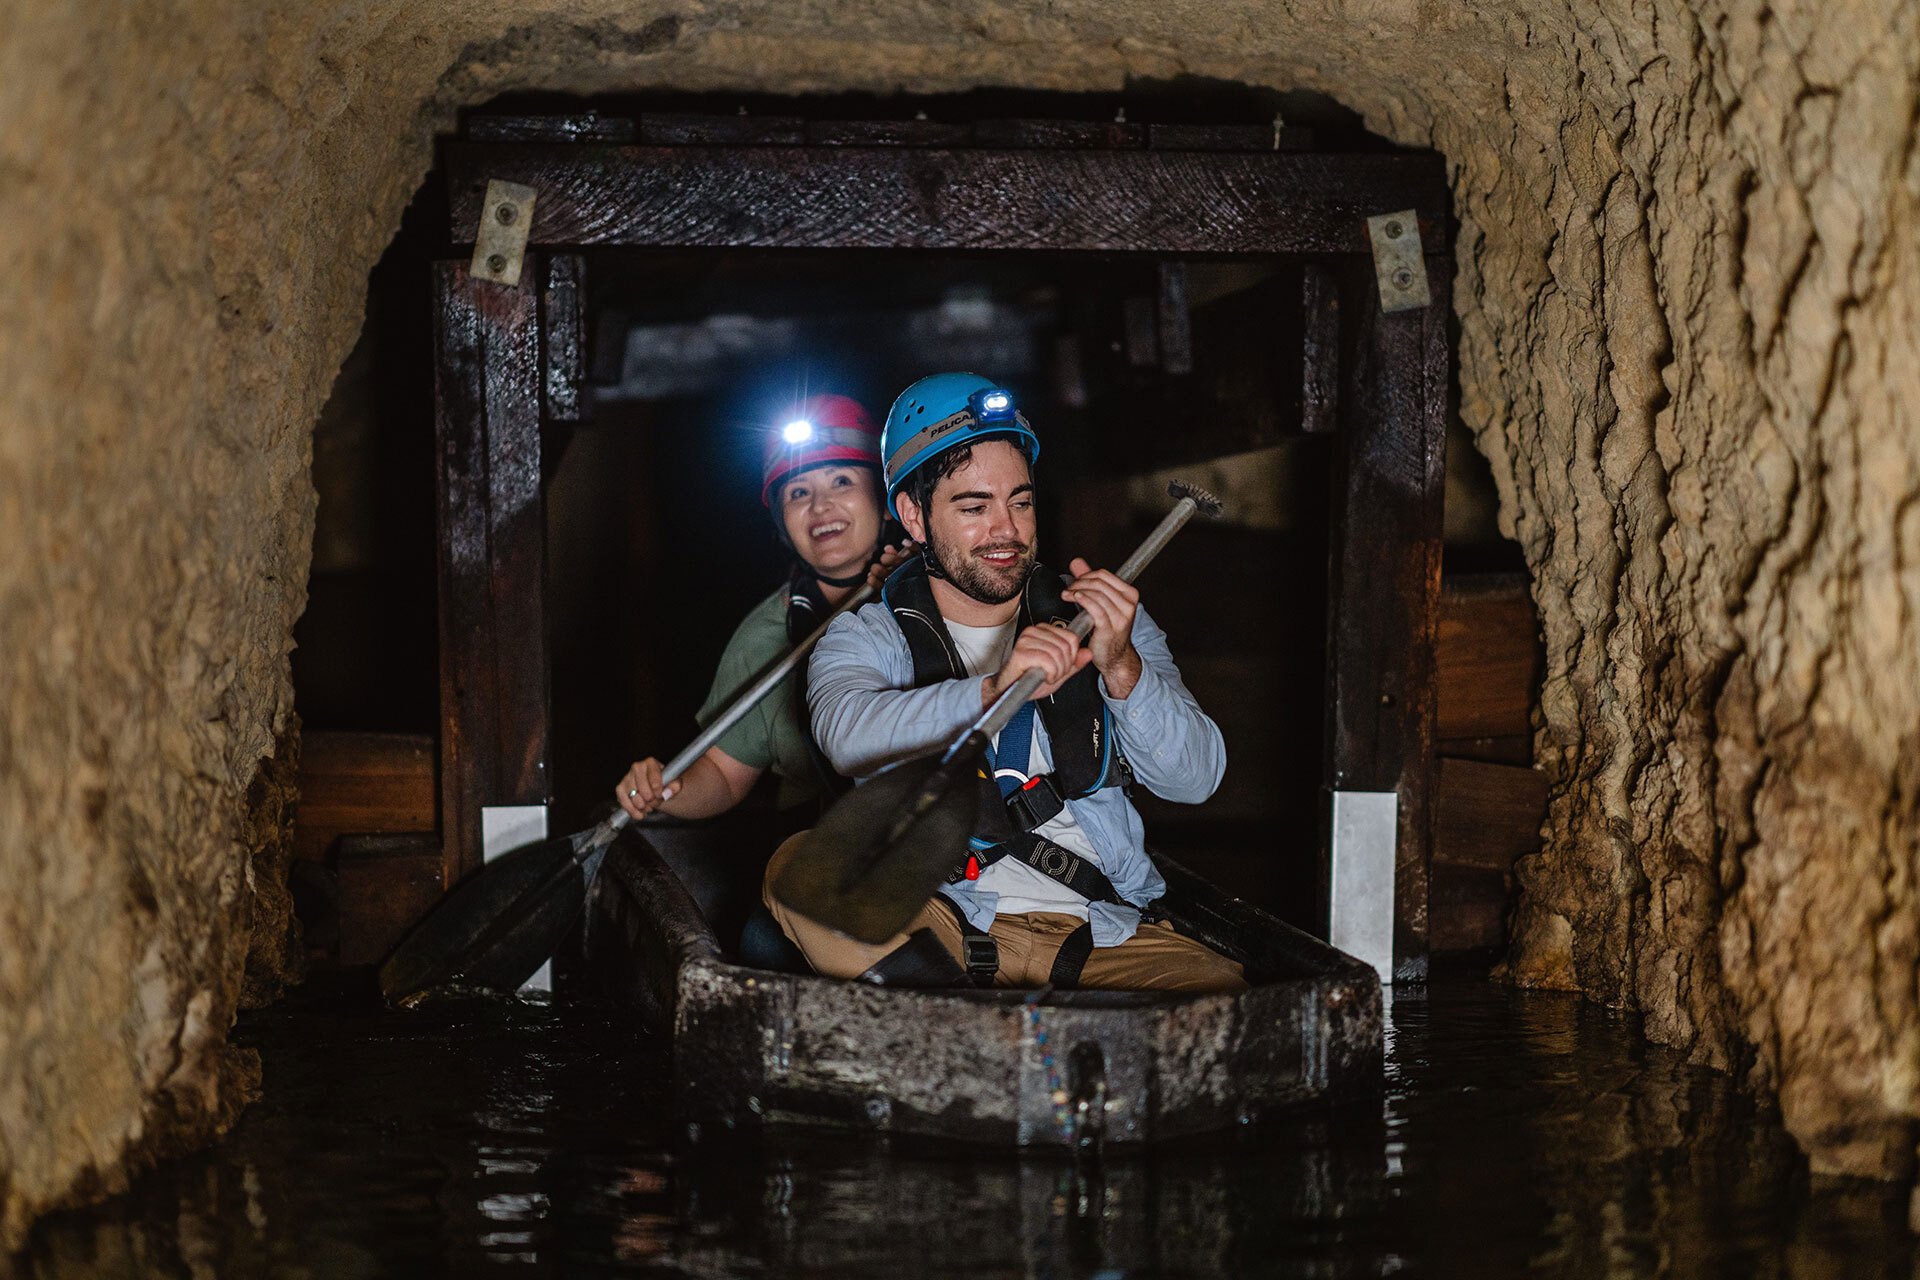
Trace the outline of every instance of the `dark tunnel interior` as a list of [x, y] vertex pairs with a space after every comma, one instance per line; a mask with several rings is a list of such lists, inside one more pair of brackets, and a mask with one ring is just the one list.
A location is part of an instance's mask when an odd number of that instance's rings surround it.
[[[1165, 481], [1172, 473], [1233, 488], [1226, 519], [1185, 533], [1142, 581], [1144, 602], [1169, 633], [1189, 687], [1224, 730], [1230, 763], [1220, 792], [1199, 808], [1139, 798], [1154, 844], [1305, 928], [1315, 923], [1313, 851], [1320, 821], [1329, 455], [1326, 439], [1300, 436], [1300, 264], [1284, 259], [1187, 260], [1171, 282], [1151, 258], [1088, 254], [597, 250], [586, 254], [593, 415], [587, 423], [544, 431], [553, 754], [551, 831], [585, 825], [631, 759], [670, 755], [690, 738], [719, 653], [740, 616], [784, 580], [788, 559], [757, 496], [760, 438], [800, 396], [829, 389], [856, 396], [879, 420], [897, 390], [928, 371], [971, 368], [1013, 386], [1042, 438], [1041, 560], [1115, 565], [1165, 508]], [[425, 183], [370, 281], [366, 325], [316, 433], [314, 477], [320, 500], [308, 607], [295, 632], [295, 701], [305, 729], [433, 735], [438, 729], [433, 461], [433, 354], [428, 282], [432, 261], [460, 255], [445, 239], [445, 192], [437, 172]], [[739, 829], [727, 842], [758, 848], [802, 819], [774, 814], [771, 778], [742, 810], [716, 821]], [[1289, 101], [1286, 110], [1351, 148], [1373, 145], [1338, 109]], [[993, 114], [979, 103], [936, 102], [936, 112]], [[1249, 101], [1230, 108], [1249, 117], [1278, 107]], [[1106, 103], [1076, 99], [1073, 111], [1112, 111]]]

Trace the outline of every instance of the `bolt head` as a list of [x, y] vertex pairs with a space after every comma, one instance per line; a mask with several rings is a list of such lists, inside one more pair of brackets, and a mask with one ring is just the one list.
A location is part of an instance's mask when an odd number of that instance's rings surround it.
[[496, 253], [489, 256], [486, 264], [489, 270], [496, 274], [503, 273], [507, 265], [504, 255]]
[[504, 202], [496, 207], [495, 218], [502, 226], [509, 226], [517, 219], [517, 208], [512, 203]]
[[1412, 272], [1406, 268], [1401, 268], [1395, 272], [1392, 278], [1395, 285], [1402, 290], [1410, 289], [1413, 282]]
[[1388, 239], [1398, 239], [1403, 233], [1404, 229], [1402, 224], [1397, 220], [1390, 220], [1383, 225], [1383, 232]]

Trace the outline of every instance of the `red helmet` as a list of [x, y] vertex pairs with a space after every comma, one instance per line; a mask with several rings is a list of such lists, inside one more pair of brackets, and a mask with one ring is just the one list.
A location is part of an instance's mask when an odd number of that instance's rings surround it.
[[768, 434], [763, 459], [762, 504], [771, 508], [771, 494], [777, 486], [800, 471], [833, 463], [858, 463], [880, 468], [880, 432], [865, 408], [850, 397], [834, 394], [815, 395], [795, 407], [790, 418]]

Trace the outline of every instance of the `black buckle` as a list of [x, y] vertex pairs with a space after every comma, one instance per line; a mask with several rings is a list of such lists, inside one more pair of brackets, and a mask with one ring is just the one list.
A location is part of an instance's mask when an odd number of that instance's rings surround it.
[[977, 978], [990, 978], [998, 972], [999, 961], [997, 944], [989, 934], [963, 934], [962, 943], [963, 963], [969, 974]]
[[1026, 784], [1007, 795], [1005, 801], [1010, 820], [1017, 831], [1032, 832], [1064, 811], [1066, 802], [1051, 772], [1032, 777]]

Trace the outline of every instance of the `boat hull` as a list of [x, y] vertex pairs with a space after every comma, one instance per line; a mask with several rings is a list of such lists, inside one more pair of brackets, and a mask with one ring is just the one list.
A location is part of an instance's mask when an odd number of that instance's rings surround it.
[[1240, 994], [1198, 996], [1151, 992], [1050, 992], [1037, 1002], [1018, 990], [908, 990], [751, 968], [730, 962], [674, 871], [637, 835], [616, 845], [591, 893], [586, 940], [589, 969], [614, 997], [673, 1038], [674, 1080], [685, 1114], [694, 1125], [817, 1125], [1001, 1146], [1142, 1145], [1249, 1124], [1309, 1101], [1378, 1092], [1382, 1060], [1381, 992], [1373, 970], [1162, 859], [1168, 905], [1181, 927], [1245, 963], [1253, 988]]

